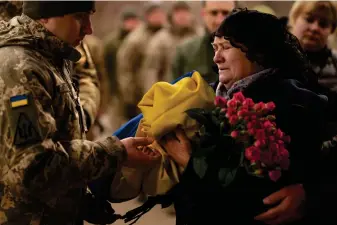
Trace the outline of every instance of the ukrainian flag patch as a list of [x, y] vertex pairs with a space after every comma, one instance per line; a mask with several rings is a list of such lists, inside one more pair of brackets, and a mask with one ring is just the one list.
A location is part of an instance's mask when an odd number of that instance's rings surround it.
[[26, 95], [16, 95], [18, 96], [14, 96], [10, 98], [11, 107], [14, 108], [20, 107], [28, 105], [28, 96]]

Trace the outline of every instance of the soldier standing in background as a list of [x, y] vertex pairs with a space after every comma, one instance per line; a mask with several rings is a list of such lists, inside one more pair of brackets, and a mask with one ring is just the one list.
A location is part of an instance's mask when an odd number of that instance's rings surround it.
[[110, 83], [110, 90], [112, 96], [119, 95], [119, 93], [116, 75], [117, 62], [116, 58], [117, 56], [117, 52], [122, 43], [129, 33], [131, 32], [139, 26], [141, 22], [141, 20], [135, 9], [130, 7], [126, 7], [123, 11], [120, 16], [120, 23], [116, 30], [108, 35], [103, 39], [104, 47], [104, 59], [107, 73], [109, 77]]
[[77, 61], [82, 55], [72, 47], [78, 45], [85, 35], [92, 33], [90, 17], [94, 10], [94, 1], [78, 2], [64, 2], [28, 1], [23, 3], [23, 15], [12, 19], [8, 22], [0, 21], [0, 59], [2, 63], [0, 71], [0, 224], [12, 225], [41, 224], [70, 225], [79, 224], [85, 215], [81, 215], [80, 204], [86, 194], [86, 183], [104, 176], [113, 176], [122, 164], [134, 167], [150, 164], [158, 159], [154, 156], [146, 155], [136, 149], [140, 145], [147, 145], [153, 140], [132, 138], [124, 139], [120, 141], [115, 137], [109, 137], [100, 141], [93, 142], [85, 140], [86, 122], [83, 110], [79, 99], [70, 77], [72, 69], [71, 62]]
[[124, 108], [123, 112], [124, 122], [127, 121], [135, 116], [140, 112], [137, 105], [144, 93], [142, 80], [141, 77], [141, 67], [144, 60], [145, 53], [149, 42], [154, 35], [166, 24], [166, 14], [159, 3], [149, 2], [145, 9], [145, 22], [127, 36], [125, 40], [120, 47], [117, 54], [117, 78], [121, 93], [121, 97], [122, 105]]
[[197, 33], [193, 21], [193, 15], [189, 6], [187, 2], [179, 1], [174, 3], [173, 3], [171, 11], [169, 13], [169, 26], [163, 29], [156, 34], [154, 36], [151, 40], [145, 53], [145, 57], [144, 62], [142, 66], [142, 79], [144, 86], [143, 90], [146, 91], [150, 89], [153, 84], [159, 81], [164, 81], [171, 82], [173, 78], [171, 75], [171, 71], [172, 63], [175, 53], [175, 49], [177, 45], [187, 39], [197, 35]]
[[123, 11], [120, 16], [120, 24], [118, 28], [103, 39], [103, 43], [104, 47], [103, 54], [104, 61], [106, 74], [108, 78], [107, 84], [109, 87], [109, 106], [103, 111], [103, 115], [99, 117], [97, 121], [101, 128], [101, 132], [106, 132], [104, 133], [110, 134], [121, 126], [124, 121], [123, 112], [125, 111], [121, 108], [122, 104], [121, 97], [121, 93], [119, 85], [117, 81], [117, 54], [118, 50], [128, 34], [137, 28], [141, 24], [141, 20], [135, 9], [131, 7], [127, 6]]
[[182, 75], [193, 70], [197, 70], [203, 77], [208, 83], [215, 82], [218, 78], [217, 69], [214, 69], [216, 66], [213, 61], [214, 52], [211, 43], [212, 38], [212, 34], [218, 27], [226, 16], [233, 10], [236, 5], [236, 1], [202, 1], [202, 15], [203, 21], [205, 25], [205, 34], [200, 37], [198, 36], [186, 41], [177, 47], [175, 56], [172, 67], [172, 72], [173, 78], [177, 78]]

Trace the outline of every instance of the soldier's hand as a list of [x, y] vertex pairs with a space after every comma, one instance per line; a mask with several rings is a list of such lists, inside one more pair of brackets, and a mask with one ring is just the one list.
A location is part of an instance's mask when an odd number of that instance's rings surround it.
[[142, 166], [150, 167], [155, 164], [159, 162], [161, 156], [159, 152], [152, 150], [147, 147], [146, 146], [150, 144], [154, 141], [152, 138], [138, 137], [134, 137], [129, 138], [126, 138], [121, 140], [121, 141], [124, 145], [127, 151], [128, 157], [126, 162], [124, 165], [128, 167], [144, 167]]

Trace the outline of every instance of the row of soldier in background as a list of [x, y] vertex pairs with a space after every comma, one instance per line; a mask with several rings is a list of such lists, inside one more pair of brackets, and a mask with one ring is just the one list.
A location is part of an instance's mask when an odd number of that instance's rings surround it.
[[[145, 5], [143, 19], [131, 8], [125, 8], [120, 17], [120, 25], [117, 29], [102, 40], [92, 35], [86, 37], [77, 49], [81, 52], [82, 58], [76, 63], [74, 77], [79, 83], [81, 103], [87, 116], [87, 124], [91, 124], [95, 121], [88, 135], [88, 139], [93, 140], [110, 134], [124, 123], [139, 113], [137, 104], [146, 91], [157, 81], [171, 81], [181, 75], [192, 70], [198, 70], [209, 83], [217, 79], [217, 74], [212, 60], [213, 56], [213, 50], [210, 44], [211, 35], [233, 8], [237, 6], [237, 1], [203, 1], [201, 15], [205, 26], [199, 27], [196, 23], [188, 2], [176, 1], [167, 14], [159, 2], [150, 2]], [[21, 13], [21, 1], [4, 1], [0, 3], [3, 8], [1, 11], [3, 19], [7, 20], [12, 17]], [[255, 9], [268, 13], [276, 14], [271, 8], [260, 4]], [[326, 45], [326, 39], [334, 30], [328, 30], [320, 48], [316, 49], [317, 56]], [[337, 47], [336, 41], [331, 41], [332, 47]], [[318, 58], [311, 54], [312, 62]], [[292, 20], [296, 13], [290, 12]], [[321, 62], [316, 63], [321, 67]]]
[[[144, 10], [144, 21], [140, 22], [140, 18], [135, 12], [125, 11], [121, 18], [121, 27], [113, 34], [107, 36], [104, 40], [104, 58], [108, 76], [110, 80], [110, 106], [105, 116], [98, 118], [99, 124], [111, 125], [105, 128], [109, 133], [139, 113], [137, 104], [145, 93], [156, 81], [170, 81], [190, 71], [195, 70], [199, 71], [207, 82], [213, 82], [217, 80], [218, 76], [212, 60], [214, 53], [210, 43], [212, 34], [233, 8], [238, 6], [240, 2], [232, 1], [202, 1], [201, 14], [204, 26], [200, 27], [195, 23], [193, 14], [188, 3], [178, 1], [173, 3], [166, 20], [165, 10], [157, 3], [149, 3]], [[270, 7], [263, 5], [257, 5], [253, 9], [272, 14], [276, 14]], [[328, 30], [317, 53], [325, 47], [327, 36], [333, 37], [333, 30]], [[331, 46], [337, 47], [336, 40], [331, 40]], [[296, 17], [295, 13], [291, 12], [292, 17]], [[287, 16], [284, 21], [288, 23]]]

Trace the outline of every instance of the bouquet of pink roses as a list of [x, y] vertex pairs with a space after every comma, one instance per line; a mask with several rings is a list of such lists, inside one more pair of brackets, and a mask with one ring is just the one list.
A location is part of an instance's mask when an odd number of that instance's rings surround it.
[[194, 149], [193, 166], [196, 173], [203, 179], [209, 167], [210, 159], [210, 155], [213, 155], [212, 162], [216, 161], [221, 162], [219, 168], [219, 181], [225, 186], [229, 185], [234, 179], [238, 168], [242, 167], [246, 168], [247, 172], [254, 176], [263, 177], [268, 176], [271, 180], [276, 181], [280, 178], [283, 170], [287, 170], [289, 166], [289, 153], [285, 146], [290, 142], [290, 137], [286, 135], [278, 128], [275, 122], [276, 117], [270, 113], [276, 108], [274, 102], [262, 103], [264, 102], [255, 103], [249, 98], [245, 98], [241, 92], [237, 92], [229, 101], [222, 97], [216, 97], [215, 102], [215, 107], [212, 111], [208, 111], [201, 109], [192, 109], [187, 111], [188, 115], [198, 121], [201, 125], [198, 135], [198, 142]]

